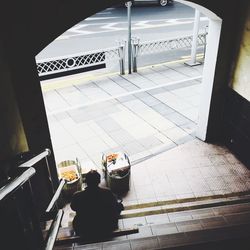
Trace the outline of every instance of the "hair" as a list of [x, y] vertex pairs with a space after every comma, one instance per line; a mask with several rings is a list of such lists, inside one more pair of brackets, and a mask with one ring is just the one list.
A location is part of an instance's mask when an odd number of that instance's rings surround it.
[[91, 170], [86, 174], [85, 179], [87, 186], [93, 187], [97, 186], [96, 187], [99, 185], [100, 181], [100, 177], [101, 177], [99, 173], [95, 170]]

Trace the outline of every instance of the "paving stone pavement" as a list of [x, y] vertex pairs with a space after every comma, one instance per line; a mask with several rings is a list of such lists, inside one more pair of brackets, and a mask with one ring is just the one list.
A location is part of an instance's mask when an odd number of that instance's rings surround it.
[[[194, 139], [197, 118], [198, 118], [199, 97], [203, 65], [195, 67], [189, 67], [182, 63], [169, 63], [161, 65], [140, 69], [138, 73], [124, 75], [112, 74], [86, 81], [83, 75], [76, 81], [65, 78], [71, 83], [66, 87], [52, 88], [48, 91], [43, 91], [56, 162], [78, 158], [85, 169], [100, 168], [102, 154], [115, 151], [123, 151], [128, 154], [132, 162], [145, 159]], [[58, 86], [58, 78], [49, 83]], [[47, 83], [43, 81], [42, 85]]]
[[83, 76], [76, 81], [68, 79], [68, 86], [44, 91], [44, 97], [56, 162], [79, 159], [84, 169], [101, 169], [101, 159], [103, 153], [118, 151], [125, 151], [132, 161], [130, 191], [123, 197], [125, 205], [140, 204], [150, 202], [227, 194], [245, 192], [250, 190], [250, 174], [248, 169], [232, 154], [223, 146], [205, 143], [195, 138], [195, 132], [198, 115], [199, 100], [201, 87], [201, 76], [203, 66], [189, 67], [182, 63], [172, 63], [168, 64], [140, 69], [138, 73], [127, 75], [112, 74], [86, 81]]

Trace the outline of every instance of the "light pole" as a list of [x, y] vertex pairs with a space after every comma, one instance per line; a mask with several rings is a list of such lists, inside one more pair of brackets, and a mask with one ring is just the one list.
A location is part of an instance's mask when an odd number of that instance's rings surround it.
[[131, 60], [132, 62], [131, 53], [131, 46], [132, 48], [131, 43], [131, 9], [132, 3], [133, 2], [130, 1], [126, 2], [127, 11], [128, 23], [128, 37], [127, 41], [128, 51], [128, 73], [130, 74], [132, 73], [131, 66]]

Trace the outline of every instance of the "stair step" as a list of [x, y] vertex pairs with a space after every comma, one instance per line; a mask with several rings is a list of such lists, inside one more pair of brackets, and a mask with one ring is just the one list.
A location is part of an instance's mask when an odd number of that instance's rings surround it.
[[[69, 227], [67, 228], [60, 228], [60, 229], [57, 236], [56, 243], [54, 244], [58, 245], [62, 245], [70, 243], [81, 242], [83, 242], [84, 241], [80, 238], [80, 236], [75, 235], [73, 228]], [[119, 237], [120, 236], [138, 233], [138, 228], [127, 228], [125, 229], [118, 229], [114, 231], [110, 234], [109, 238]], [[87, 242], [84, 242], [85, 245]], [[105, 240], [104, 238], [103, 241]], [[107, 238], [106, 241], [108, 240]]]
[[[145, 250], [150, 249], [174, 249], [178, 250], [185, 249], [193, 250], [224, 249], [228, 250], [243, 249], [249, 249], [250, 233], [249, 229], [250, 223], [247, 223], [243, 225], [234, 225], [218, 228], [214, 228], [184, 232], [154, 236], [137, 238], [138, 239], [131, 239], [115, 241], [102, 242], [98, 243], [81, 245], [76, 243], [74, 248], [80, 250], [89, 249], [124, 249], [128, 250], [137, 249], [141, 249]], [[54, 249], [63, 249], [57, 247]]]
[[[236, 250], [235, 241], [239, 245], [244, 242], [249, 240], [250, 233], [249, 229], [250, 223], [250, 202], [248, 203], [235, 204], [208, 208], [198, 209], [181, 212], [175, 212], [159, 215], [160, 218], [157, 219], [158, 215], [152, 215], [145, 217], [140, 217], [128, 218], [120, 220], [121, 227], [129, 228], [138, 227], [139, 233], [118, 237], [116, 237], [109, 241], [92, 244], [80, 245], [80, 243], [75, 243], [78, 249], [101, 249], [142, 249], [186, 249], [194, 249], [196, 250], [201, 249], [203, 250], [215, 248], [215, 243], [226, 247], [227, 250], [233, 245]], [[168, 223], [164, 223], [164, 218], [167, 219]]]
[[203, 197], [199, 199], [187, 199], [175, 200], [175, 202], [171, 201], [166, 201], [146, 203], [138, 205], [125, 206], [125, 210], [121, 214], [121, 218], [129, 218], [143, 216], [158, 214], [168, 213], [173, 212], [190, 210], [197, 209], [215, 207], [235, 204], [244, 203], [250, 202], [250, 195], [246, 195], [242, 196], [238, 196], [222, 197], [218, 196], [217, 198], [206, 197], [206, 199]]

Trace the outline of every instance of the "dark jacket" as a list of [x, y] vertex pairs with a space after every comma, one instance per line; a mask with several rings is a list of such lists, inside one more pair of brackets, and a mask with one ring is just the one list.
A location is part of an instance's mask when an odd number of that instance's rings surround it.
[[72, 199], [71, 206], [72, 210], [76, 211], [76, 215], [73, 221], [73, 226], [76, 233], [84, 238], [90, 238], [108, 235], [112, 231], [118, 227], [118, 219], [121, 211], [118, 203], [116, 198], [110, 190], [97, 187], [92, 188], [88, 187], [83, 191], [75, 193]]

